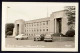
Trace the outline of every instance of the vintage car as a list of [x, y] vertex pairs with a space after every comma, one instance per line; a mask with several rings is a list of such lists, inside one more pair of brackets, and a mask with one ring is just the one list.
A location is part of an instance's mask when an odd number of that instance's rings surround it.
[[42, 34], [40, 35], [41, 37], [41, 41], [44, 41], [44, 38], [46, 34]]
[[34, 41], [38, 41], [41, 40], [41, 36], [39, 35], [35, 35], [34, 37]]
[[34, 41], [44, 41], [44, 36], [46, 35], [43, 34], [39, 34], [41, 35], [35, 35], [34, 37]]
[[19, 38], [20, 40], [27, 39], [28, 39], [28, 36], [24, 35], [25, 34], [21, 34], [17, 36], [14, 37], [18, 40]]
[[45, 36], [44, 39], [45, 43], [47, 41], [51, 41], [52, 43], [53, 39], [52, 35], [49, 34]]

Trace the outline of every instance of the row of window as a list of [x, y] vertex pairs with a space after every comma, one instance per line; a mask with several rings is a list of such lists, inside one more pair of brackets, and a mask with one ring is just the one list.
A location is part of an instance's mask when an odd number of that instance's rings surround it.
[[41, 28], [39, 29], [48, 28], [48, 26], [43, 27], [45, 26], [41, 26], [39, 27], [24, 27], [27, 29], [34, 29]]
[[48, 25], [48, 21], [46, 21], [46, 23], [45, 21], [42, 25], [40, 21], [40, 23], [33, 23], [35, 24], [31, 23], [27, 23], [25, 26], [25, 27], [28, 26], [35, 26], [44, 25]]
[[35, 34], [26, 34], [24, 35], [31, 36], [29, 35], [34, 36], [35, 36]]
[[44, 30], [39, 29], [41, 30], [38, 29], [36, 30], [25, 30], [25, 32], [28, 31], [33, 31], [31, 32], [36, 31], [48, 31], [48, 29], [42, 29]]

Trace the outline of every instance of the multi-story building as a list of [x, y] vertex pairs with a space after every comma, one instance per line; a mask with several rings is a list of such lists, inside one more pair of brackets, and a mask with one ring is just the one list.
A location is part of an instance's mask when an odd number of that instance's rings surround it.
[[65, 13], [65, 10], [60, 11], [54, 12], [50, 15], [50, 17], [43, 18], [29, 21], [25, 21], [21, 19], [20, 20], [16, 20], [15, 23], [14, 34], [13, 32], [14, 36], [15, 36], [19, 34], [24, 34], [28, 36], [32, 37], [37, 34], [49, 34], [60, 33], [65, 34], [68, 30], [68, 24], [67, 26], [68, 21], [67, 17]]

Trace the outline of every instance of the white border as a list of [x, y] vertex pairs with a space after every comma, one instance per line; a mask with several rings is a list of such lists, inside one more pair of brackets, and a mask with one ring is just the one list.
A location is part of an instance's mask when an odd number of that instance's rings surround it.
[[[5, 12], [6, 12], [5, 7], [6, 7], [6, 2], [2, 2], [2, 36], [1, 39], [2, 41], [1, 41], [1, 51], [67, 51], [67, 52], [77, 52], [78, 51], [78, 11], [79, 9], [78, 9], [78, 3], [72, 3], [71, 2], [70, 3], [68, 2], [68, 3], [62, 3], [67, 5], [73, 5], [76, 6], [76, 21], [75, 21], [75, 48], [5, 48], [5, 23], [6, 21], [5, 20], [7, 19], [5, 17], [7, 17]], [[62, 2], [57, 2], [58, 3], [54, 2], [54, 3], [58, 4]], [[31, 2], [28, 2], [28, 3], [31, 3]], [[44, 2], [44, 3], [47, 3], [47, 2]], [[51, 2], [52, 4], [53, 2]], [[32, 2], [33, 3], [33, 2]], [[35, 3], [35, 2], [34, 2]], [[39, 3], [39, 2], [38, 2]], [[43, 3], [43, 2], [42, 3]]]

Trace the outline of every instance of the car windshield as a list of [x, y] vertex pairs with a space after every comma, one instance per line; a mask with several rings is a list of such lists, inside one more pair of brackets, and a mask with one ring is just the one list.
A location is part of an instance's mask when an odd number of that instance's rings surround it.
[[44, 37], [51, 37], [51, 35], [47, 35]]
[[35, 36], [39, 36], [41, 35], [37, 35]]
[[21, 35], [24, 36], [26, 35]]

